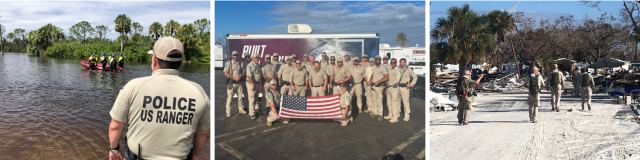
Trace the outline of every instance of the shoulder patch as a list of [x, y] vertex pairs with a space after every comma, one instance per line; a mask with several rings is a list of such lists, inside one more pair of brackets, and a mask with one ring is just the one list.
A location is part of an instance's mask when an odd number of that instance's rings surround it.
[[248, 66], [248, 69], [251, 70], [251, 66]]
[[402, 74], [402, 70], [400, 70], [399, 73], [400, 76]]
[[224, 67], [226, 68], [228, 66], [228, 62], [227, 65], [226, 63]]
[[267, 93], [267, 98], [272, 98], [270, 97], [272, 96], [270, 92], [268, 95]]
[[347, 101], [351, 100], [350, 99], [350, 97], [348, 96], [346, 96]]
[[385, 68], [388, 73], [388, 68], [385, 67]]

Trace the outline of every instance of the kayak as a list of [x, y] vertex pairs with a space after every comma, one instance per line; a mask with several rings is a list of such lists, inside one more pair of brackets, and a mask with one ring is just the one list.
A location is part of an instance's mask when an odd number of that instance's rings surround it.
[[[92, 69], [90, 66], [90, 65], [89, 61], [85, 60], [81, 60], [81, 65], [87, 69], [100, 70], [102, 70], [103, 67], [101, 63], [97, 63]], [[106, 71], [111, 71], [111, 65], [107, 64], [105, 70]], [[117, 69], [120, 71], [123, 71], [123, 68], [118, 66], [117, 65]]]

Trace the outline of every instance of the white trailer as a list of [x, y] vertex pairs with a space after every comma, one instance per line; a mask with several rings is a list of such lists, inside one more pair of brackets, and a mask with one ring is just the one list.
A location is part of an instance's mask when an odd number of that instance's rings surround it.
[[223, 47], [220, 45], [215, 45], [214, 50], [214, 55], [215, 61], [214, 63], [215, 69], [223, 69], [224, 65], [224, 60], [225, 56], [224, 54]]
[[404, 47], [406, 48], [398, 47], [392, 47], [388, 44], [380, 44], [379, 49], [379, 55], [385, 57], [383, 56], [388, 56], [388, 57], [398, 59], [398, 63], [401, 58], [406, 58], [408, 64], [407, 65], [412, 68], [417, 75], [426, 75], [426, 48], [422, 47]]

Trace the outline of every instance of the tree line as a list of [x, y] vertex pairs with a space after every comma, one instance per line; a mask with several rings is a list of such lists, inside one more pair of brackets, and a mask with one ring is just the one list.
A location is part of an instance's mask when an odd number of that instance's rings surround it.
[[[63, 29], [50, 23], [37, 29], [28, 32], [21, 28], [15, 29], [13, 32], [7, 33], [1, 41], [5, 52], [26, 52], [32, 55], [43, 55], [55, 57], [84, 58], [88, 57], [94, 53], [98, 55], [103, 52], [116, 54], [123, 53], [124, 58], [128, 60], [139, 61], [146, 61], [150, 59], [152, 55], [147, 54], [153, 42], [162, 37], [173, 37], [181, 41], [185, 48], [185, 60], [195, 62], [204, 62], [206, 63], [210, 61], [210, 21], [205, 18], [197, 20], [192, 23], [181, 24], [174, 20], [170, 20], [163, 27], [162, 23], [156, 21], [149, 26], [148, 33], [143, 33], [144, 27], [137, 22], [132, 22], [131, 18], [127, 17], [124, 13], [114, 19], [115, 28], [111, 29], [107, 26], [103, 25], [93, 26], [87, 21], [82, 21], [74, 25], [65, 33]], [[112, 31], [116, 32], [120, 34], [115, 40], [107, 39], [106, 34]]]
[[[495, 10], [485, 15], [479, 15], [467, 4], [460, 7], [456, 6], [450, 7], [447, 11], [447, 16], [438, 18], [435, 23], [435, 27], [430, 32], [432, 41], [430, 52], [431, 64], [441, 63], [446, 64], [457, 64], [464, 66], [473, 60], [477, 65], [485, 62], [493, 66], [516, 61], [520, 69], [525, 65], [531, 66], [535, 65], [541, 68], [541, 73], [548, 73], [557, 59], [562, 58], [572, 59], [578, 62], [586, 62], [591, 63], [606, 58], [617, 58], [622, 60], [636, 62], [640, 61], [637, 46], [640, 41], [640, 29], [637, 24], [640, 20], [638, 13], [639, 8], [635, 1], [622, 1], [619, 14], [620, 18], [616, 18], [610, 13], [605, 12], [598, 17], [590, 17], [585, 15], [581, 22], [577, 22], [573, 14], [567, 17], [563, 16], [554, 20], [533, 18], [526, 15], [522, 12], [509, 13], [505, 11]], [[598, 7], [598, 1], [581, 1], [591, 7]], [[460, 75], [465, 72], [465, 68], [461, 66], [459, 70]]]

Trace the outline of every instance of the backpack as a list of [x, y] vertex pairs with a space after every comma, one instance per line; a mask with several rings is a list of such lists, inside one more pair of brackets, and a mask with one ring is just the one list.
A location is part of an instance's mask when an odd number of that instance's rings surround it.
[[588, 87], [592, 85], [594, 83], [590, 80], [592, 80], [589, 76], [589, 74], [588, 73], [584, 73], [583, 72], [582, 76], [581, 80], [582, 78], [581, 85], [579, 86], [584, 87]]
[[558, 72], [552, 72], [551, 75], [550, 79], [551, 78], [550, 82], [552, 86], [553, 87], [558, 86], [556, 85], [560, 84], [560, 77]]
[[529, 90], [530, 94], [535, 95], [535, 94], [539, 94], [540, 90], [539, 81], [539, 75], [537, 74], [534, 75], [536, 76], [531, 77], [529, 86]]
[[466, 82], [465, 78], [459, 78], [457, 82], [457, 84], [456, 91], [458, 95], [463, 96], [468, 93], [468, 84]]

